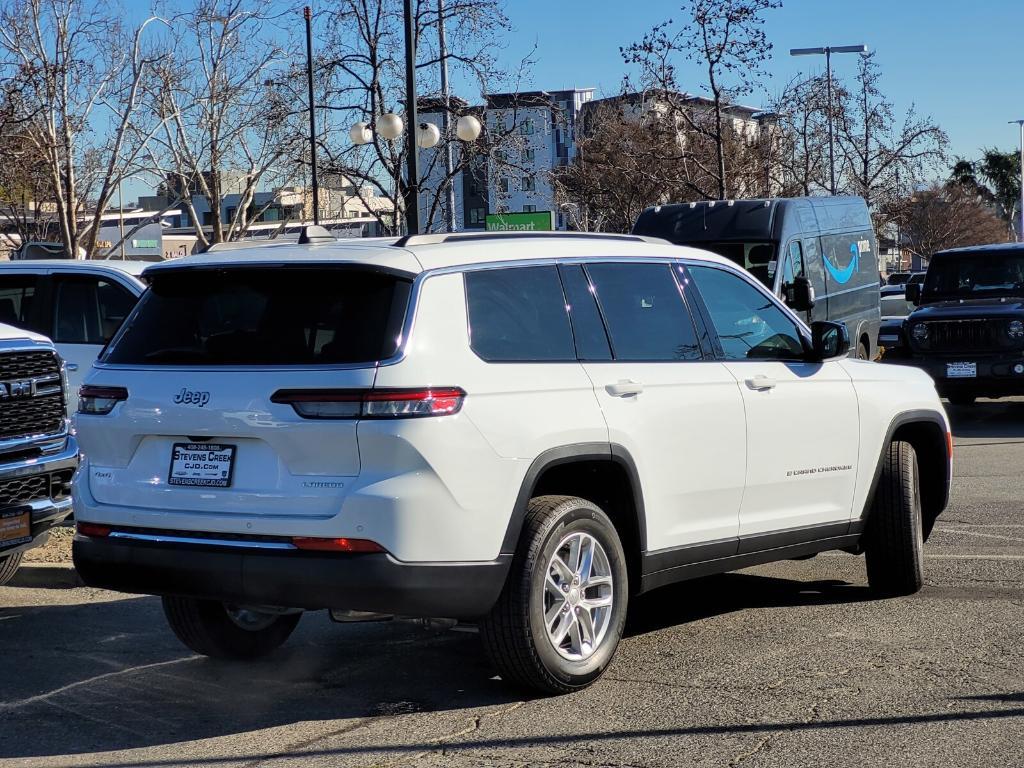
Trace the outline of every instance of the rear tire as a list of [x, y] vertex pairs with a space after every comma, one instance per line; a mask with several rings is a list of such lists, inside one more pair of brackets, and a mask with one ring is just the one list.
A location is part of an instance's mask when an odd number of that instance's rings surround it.
[[864, 360], [869, 360], [870, 358], [869, 347], [865, 342], [861, 341], [858, 345], [857, 352], [857, 359]]
[[615, 526], [601, 509], [587, 500], [565, 496], [544, 496], [531, 499], [508, 579], [495, 607], [480, 623], [481, 638], [489, 658], [505, 681], [546, 693], [559, 694], [586, 688], [601, 676], [613, 657], [624, 627], [629, 590], [625, 557]]
[[895, 440], [888, 447], [865, 533], [865, 551], [868, 581], [871, 588], [881, 596], [901, 596], [916, 593], [923, 585], [923, 537], [918, 468], [915, 451], [909, 443]]
[[[165, 615], [173, 631], [181, 642], [196, 653], [218, 659], [253, 659], [269, 654], [285, 642], [295, 628], [302, 614], [269, 614], [233, 608], [235, 619], [225, 604], [217, 601], [183, 597], [165, 596], [162, 600]], [[252, 616], [247, 629], [243, 616]]]
[[0, 558], [0, 586], [6, 584], [13, 578], [21, 563], [22, 559], [22, 553], [18, 553]]

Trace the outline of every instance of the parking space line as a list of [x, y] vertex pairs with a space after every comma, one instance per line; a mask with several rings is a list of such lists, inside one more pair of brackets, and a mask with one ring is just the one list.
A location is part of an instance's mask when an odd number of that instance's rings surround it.
[[1013, 542], [1024, 543], [1024, 539], [1016, 537], [1011, 537], [977, 531], [950, 529], [943, 529], [935, 528], [935, 532], [950, 534], [957, 534], [974, 536], [1001, 540]]

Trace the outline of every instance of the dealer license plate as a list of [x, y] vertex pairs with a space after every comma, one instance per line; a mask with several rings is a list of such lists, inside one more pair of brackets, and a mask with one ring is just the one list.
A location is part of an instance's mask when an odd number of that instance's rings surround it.
[[227, 488], [231, 485], [236, 446], [205, 443], [175, 443], [172, 448], [171, 462], [168, 480], [168, 485]]
[[946, 372], [947, 378], [973, 378], [977, 376], [977, 364], [973, 362], [956, 362], [946, 364]]
[[32, 541], [30, 509], [13, 509], [0, 512], [0, 548], [15, 546]]

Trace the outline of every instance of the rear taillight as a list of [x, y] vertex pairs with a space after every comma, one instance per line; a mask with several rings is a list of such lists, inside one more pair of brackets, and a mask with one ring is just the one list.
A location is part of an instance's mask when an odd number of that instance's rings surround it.
[[115, 387], [84, 385], [79, 389], [79, 398], [78, 411], [83, 414], [102, 415], [109, 414], [117, 403], [127, 400], [129, 392], [125, 387]]
[[439, 416], [455, 414], [460, 410], [466, 394], [460, 387], [433, 387], [429, 388], [355, 390], [280, 390], [271, 397], [271, 402], [291, 405], [300, 416], [311, 419], [382, 419]]
[[96, 537], [105, 537], [109, 535], [112, 527], [103, 525], [80, 521], [76, 521], [76, 528], [78, 533], [85, 536]]
[[385, 553], [385, 549], [375, 542], [363, 539], [306, 537], [292, 537], [292, 544], [300, 550], [313, 551], [357, 553]]

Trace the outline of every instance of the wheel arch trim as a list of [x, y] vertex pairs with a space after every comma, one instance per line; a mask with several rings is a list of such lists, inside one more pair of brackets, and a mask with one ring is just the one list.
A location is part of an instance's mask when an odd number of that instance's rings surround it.
[[500, 555], [515, 554], [530, 499], [533, 497], [539, 481], [546, 471], [559, 466], [590, 461], [603, 461], [615, 464], [623, 469], [629, 483], [634, 505], [640, 552], [646, 551], [647, 536], [643, 496], [637, 467], [629, 451], [622, 446], [614, 443], [595, 442], [564, 445], [545, 450], [534, 459], [524, 477], [512, 511], [501, 546]]

